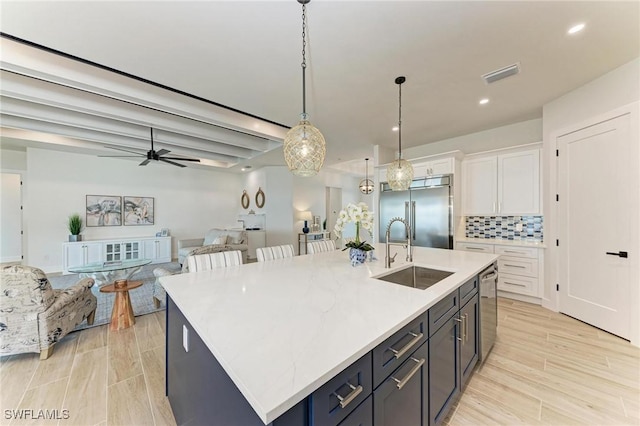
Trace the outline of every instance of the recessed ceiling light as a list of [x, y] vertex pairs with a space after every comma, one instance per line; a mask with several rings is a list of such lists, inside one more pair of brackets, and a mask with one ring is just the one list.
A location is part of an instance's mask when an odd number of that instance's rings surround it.
[[488, 98], [484, 98], [479, 101], [480, 106], [481, 105], [484, 105], [489, 103], [489, 99]]
[[398, 126], [394, 126], [393, 128], [392, 126], [392, 131], [394, 131], [394, 132], [399, 130]]
[[584, 23], [580, 23], [571, 27], [567, 32], [569, 34], [574, 34], [584, 29], [585, 25]]

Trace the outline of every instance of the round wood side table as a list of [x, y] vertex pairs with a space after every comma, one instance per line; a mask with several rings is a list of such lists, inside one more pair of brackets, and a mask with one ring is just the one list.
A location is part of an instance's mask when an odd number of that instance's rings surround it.
[[110, 328], [111, 331], [116, 331], [128, 328], [135, 324], [135, 319], [129, 294], [129, 290], [135, 289], [143, 285], [143, 281], [128, 281], [124, 287], [116, 288], [114, 283], [100, 287], [100, 292], [109, 293], [115, 292], [116, 294], [111, 317]]

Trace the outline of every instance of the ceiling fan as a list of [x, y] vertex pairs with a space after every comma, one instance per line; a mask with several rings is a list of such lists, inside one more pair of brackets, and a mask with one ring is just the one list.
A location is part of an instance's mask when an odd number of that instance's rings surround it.
[[194, 162], [201, 162], [197, 159], [180, 157], [167, 157], [166, 154], [170, 153], [170, 151], [166, 149], [161, 149], [157, 151], [154, 150], [153, 128], [150, 128], [151, 149], [145, 153], [141, 153], [120, 148], [112, 147], [105, 147], [112, 149], [132, 153], [137, 155], [123, 155], [119, 156], [113, 155], [102, 155], [98, 157], [137, 157], [135, 156], [147, 157], [138, 165], [143, 166], [148, 164], [151, 160], [160, 161], [176, 166], [184, 168], [186, 166], [170, 160]]

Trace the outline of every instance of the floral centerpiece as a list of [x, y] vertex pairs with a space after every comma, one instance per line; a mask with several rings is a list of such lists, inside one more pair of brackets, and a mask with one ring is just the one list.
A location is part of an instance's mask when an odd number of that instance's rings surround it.
[[340, 211], [334, 228], [334, 232], [337, 237], [341, 237], [346, 224], [350, 223], [354, 223], [356, 227], [355, 237], [352, 241], [348, 241], [344, 250], [350, 248], [350, 257], [352, 264], [362, 263], [366, 260], [366, 256], [368, 251], [374, 250], [374, 247], [365, 241], [360, 241], [360, 229], [362, 228], [372, 234], [373, 226], [373, 214], [365, 203], [362, 202], [357, 204], [349, 203], [346, 208]]

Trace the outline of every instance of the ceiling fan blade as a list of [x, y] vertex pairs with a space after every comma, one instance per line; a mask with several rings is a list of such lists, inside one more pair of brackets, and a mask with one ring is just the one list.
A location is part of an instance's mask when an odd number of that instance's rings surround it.
[[143, 153], [139, 155], [100, 155], [97, 157], [112, 158], [127, 158], [142, 157], [140, 156], [144, 157]]
[[159, 161], [161, 161], [183, 168], [187, 166], [168, 160], [165, 158], [159, 158]]
[[139, 164], [139, 166], [143, 166], [147, 165], [150, 161], [151, 160], [147, 159], [145, 160]]
[[117, 150], [127, 152], [141, 155], [145, 155], [144, 152], [131, 151], [131, 150], [121, 148], [105, 146], [105, 148]]
[[166, 154], [170, 152], [171, 151], [164, 149], [162, 149], [156, 152], [156, 154], [160, 156]]
[[200, 160], [198, 159], [187, 158], [175, 157], [162, 157], [163, 159], [174, 160], [184, 161], [195, 162], [200, 162]]

